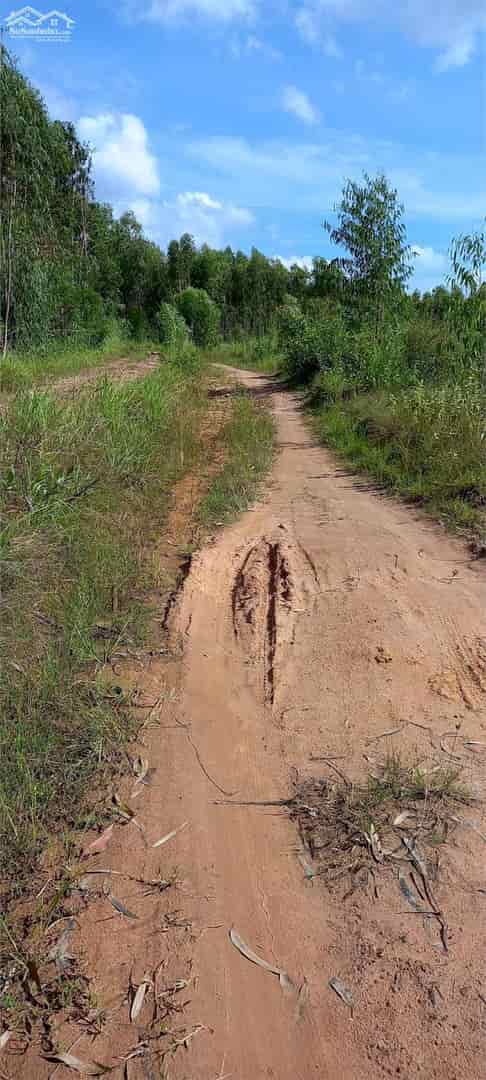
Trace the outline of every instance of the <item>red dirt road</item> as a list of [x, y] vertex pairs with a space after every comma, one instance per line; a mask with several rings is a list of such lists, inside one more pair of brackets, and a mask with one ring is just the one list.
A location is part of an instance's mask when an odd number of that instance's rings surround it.
[[[143, 753], [157, 773], [133, 804], [149, 843], [130, 825], [117, 831], [115, 843], [92, 864], [146, 878], [177, 868], [178, 886], [154, 900], [117, 877], [117, 894], [140, 918], [100, 922], [108, 910], [100, 894], [80, 918], [75, 950], [83, 959], [99, 1004], [106, 1005], [110, 1019], [94, 1042], [86, 1036], [75, 1046], [78, 1057], [115, 1064], [128, 1079], [165, 1076], [182, 1080], [336, 1080], [369, 1080], [386, 1077], [458, 1080], [485, 1077], [486, 1001], [486, 843], [473, 829], [459, 825], [440, 850], [434, 889], [449, 923], [449, 953], [445, 953], [401, 896], [393, 873], [378, 882], [378, 896], [359, 890], [345, 901], [346, 881], [337, 882], [332, 893], [306, 874], [300, 840], [283, 807], [230, 806], [223, 800], [280, 800], [292, 795], [295, 779], [328, 772], [328, 766], [310, 761], [312, 755], [342, 755], [337, 763], [351, 779], [363, 779], [391, 747], [433, 766], [459, 757], [470, 788], [482, 795], [486, 763], [486, 579], [482, 562], [472, 560], [466, 548], [408, 509], [357, 484], [313, 438], [294, 396], [268, 386], [277, 428], [277, 456], [262, 501], [194, 557], [191, 569], [171, 616], [172, 638], [183, 654], [169, 665], [153, 661], [139, 677], [145, 693], [163, 696], [159, 726], [147, 732]], [[130, 1025], [125, 997], [130, 973], [135, 984], [162, 960], [165, 987], [186, 979], [184, 1012], [167, 1024], [186, 1033], [165, 1063], [151, 1055], [142, 1021]], [[229, 940], [231, 928], [266, 961], [287, 973], [296, 989], [282, 988], [277, 976], [247, 961]], [[353, 991], [353, 1013], [327, 985], [336, 975]], [[458, 808], [457, 816], [482, 828], [483, 807]], [[234, 373], [250, 390], [266, 386], [262, 375]], [[159, 850], [149, 844], [186, 822], [188, 826]], [[141, 1056], [123, 1059], [138, 1044]], [[37, 1076], [49, 1075], [38, 1062]], [[60, 1067], [57, 1078], [72, 1074]]]

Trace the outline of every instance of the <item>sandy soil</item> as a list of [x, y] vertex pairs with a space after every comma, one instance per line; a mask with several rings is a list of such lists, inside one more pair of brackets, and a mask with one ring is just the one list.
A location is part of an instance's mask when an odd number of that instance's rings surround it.
[[[388, 1077], [458, 1080], [485, 1077], [486, 997], [484, 946], [486, 927], [486, 843], [473, 828], [459, 825], [436, 855], [434, 889], [449, 924], [449, 953], [403, 900], [393, 873], [381, 875], [376, 890], [358, 891], [345, 900], [348, 882], [338, 880], [332, 892], [307, 874], [297, 831], [283, 807], [231, 805], [227, 802], [282, 800], [292, 794], [296, 780], [328, 772], [310, 757], [340, 755], [339, 764], [352, 779], [361, 779], [392, 746], [429, 764], [460, 758], [470, 787], [482, 795], [486, 744], [486, 580], [483, 563], [409, 508], [373, 493], [346, 473], [312, 437], [295, 397], [267, 384], [277, 426], [278, 454], [263, 499], [233, 526], [223, 531], [196, 556], [170, 613], [171, 657], [154, 656], [136, 676], [147, 699], [157, 701], [141, 752], [155, 771], [150, 786], [140, 785], [132, 804], [145, 836], [131, 824], [116, 829], [110, 846], [88, 864], [147, 880], [160, 875], [177, 881], [164, 892], [150, 895], [133, 880], [110, 876], [111, 890], [139, 919], [117, 916], [101, 889], [102, 876], [89, 875], [72, 945], [89, 978], [96, 1005], [106, 1009], [106, 1024], [93, 1036], [68, 1023], [59, 1030], [59, 1043], [80, 1057], [118, 1067], [114, 1075], [134, 1078], [168, 1076], [181, 1080], [311, 1080], [367, 1080]], [[162, 1027], [173, 1034], [153, 1039], [154, 989], [151, 985], [137, 1023], [130, 1023], [127, 991], [148, 972], [155, 975], [156, 1004], [171, 1003]], [[266, 961], [289, 976], [286, 980], [248, 961], [229, 940], [231, 928]], [[353, 1011], [328, 986], [336, 976], [353, 992]], [[457, 816], [481, 828], [482, 807], [460, 808]], [[260, 394], [267, 381], [260, 374], [233, 374]], [[56, 1067], [37, 1060], [23, 1075], [44, 1078]], [[159, 849], [152, 842], [187, 822], [186, 827]], [[58, 1080], [73, 1074], [60, 1066]]]
[[158, 354], [149, 354], [145, 360], [136, 360], [125, 358], [116, 359], [98, 367], [85, 368], [73, 375], [67, 376], [47, 384], [47, 389], [55, 389], [56, 393], [63, 397], [73, 395], [85, 386], [96, 383], [100, 378], [107, 377], [114, 380], [118, 383], [128, 382], [144, 377], [157, 368], [160, 362]]

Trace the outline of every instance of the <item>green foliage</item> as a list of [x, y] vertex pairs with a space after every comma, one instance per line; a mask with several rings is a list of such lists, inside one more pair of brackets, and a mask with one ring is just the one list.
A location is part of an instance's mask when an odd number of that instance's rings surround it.
[[160, 533], [175, 480], [194, 459], [205, 398], [199, 384], [168, 362], [146, 379], [117, 386], [106, 380], [65, 402], [40, 392], [19, 393], [0, 415], [0, 576], [2, 596], [2, 633], [0, 643], [0, 860], [2, 874], [18, 887], [51, 828], [58, 832], [74, 823], [86, 782], [99, 769], [109, 769], [120, 760], [121, 749], [134, 731], [121, 691], [97, 681], [95, 668], [116, 650], [141, 641], [147, 616], [137, 597], [144, 581], [151, 585], [151, 569], [140, 543], [140, 518], [145, 521], [145, 541]]
[[226, 459], [222, 472], [213, 482], [200, 508], [200, 517], [204, 524], [209, 525], [229, 521], [248, 507], [257, 494], [261, 480], [271, 464], [273, 452], [274, 424], [268, 412], [243, 393], [232, 400], [232, 414], [224, 433]]
[[333, 227], [326, 222], [325, 226], [335, 244], [345, 248], [350, 256], [340, 260], [340, 264], [348, 279], [353, 297], [364, 306], [372, 309], [376, 328], [382, 326], [387, 311], [401, 298], [404, 286], [411, 275], [410, 256], [403, 219], [404, 207], [399, 203], [397, 192], [391, 188], [384, 174], [380, 173], [374, 179], [365, 173], [363, 184], [348, 180], [344, 187], [341, 200], [335, 209], [338, 215], [338, 224]]
[[175, 349], [183, 347], [188, 340], [188, 332], [187, 325], [184, 319], [173, 305], [163, 302], [160, 307], [157, 316], [157, 326], [159, 339], [160, 343], [169, 349]]
[[486, 269], [486, 218], [485, 226], [482, 230], [470, 235], [461, 235], [454, 240], [451, 246], [451, 254], [452, 272], [450, 278], [452, 289], [452, 298], [450, 308], [450, 317], [456, 333], [460, 337], [467, 352], [482, 368], [484, 379], [486, 375], [486, 285], [483, 280]]
[[319, 408], [316, 418], [318, 430], [328, 443], [340, 450], [350, 459], [354, 467], [369, 472], [381, 482], [398, 493], [423, 503], [457, 525], [479, 524], [486, 499], [486, 477], [483, 434], [486, 414], [486, 401], [478, 383], [474, 380], [460, 388], [456, 385], [434, 386], [421, 385], [392, 394], [384, 391], [368, 395], [342, 397], [338, 387], [334, 398], [328, 393], [328, 408]]
[[179, 311], [192, 333], [194, 342], [198, 347], [207, 348], [216, 343], [218, 336], [220, 324], [220, 311], [217, 305], [211, 299], [204, 289], [188, 287], [177, 298], [177, 305]]

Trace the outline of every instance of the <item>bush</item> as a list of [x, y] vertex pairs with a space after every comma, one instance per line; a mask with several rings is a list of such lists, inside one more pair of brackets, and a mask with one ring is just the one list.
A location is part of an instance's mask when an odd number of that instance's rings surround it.
[[452, 371], [458, 371], [464, 365], [464, 350], [449, 324], [444, 321], [423, 318], [413, 320], [408, 326], [406, 334], [406, 359], [408, 367], [418, 379], [437, 379]]
[[188, 328], [184, 319], [174, 306], [163, 301], [156, 316], [157, 329], [160, 343], [170, 349], [182, 347], [188, 342]]
[[177, 308], [192, 332], [194, 342], [197, 346], [205, 348], [216, 344], [219, 332], [221, 315], [219, 307], [213, 302], [205, 290], [190, 287], [184, 290], [177, 298]]
[[283, 353], [285, 370], [290, 378], [298, 382], [309, 382], [318, 372], [330, 367], [341, 359], [345, 350], [347, 334], [343, 316], [340, 310], [330, 310], [326, 318], [313, 314], [305, 315], [296, 304], [286, 304], [281, 310], [279, 324], [279, 343]]

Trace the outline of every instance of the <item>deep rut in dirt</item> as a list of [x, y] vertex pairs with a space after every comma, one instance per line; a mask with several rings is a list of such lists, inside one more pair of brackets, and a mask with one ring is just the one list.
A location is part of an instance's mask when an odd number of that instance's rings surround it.
[[[265, 704], [273, 706], [275, 698], [275, 666], [278, 646], [292, 641], [296, 615], [303, 614], [307, 610], [316, 586], [316, 573], [307, 555], [298, 545], [279, 538], [271, 539], [264, 537], [247, 552], [235, 578], [232, 590], [232, 615], [234, 636], [246, 656], [261, 667], [264, 689], [263, 693]], [[280, 528], [285, 532], [285, 527], [281, 524]]]

